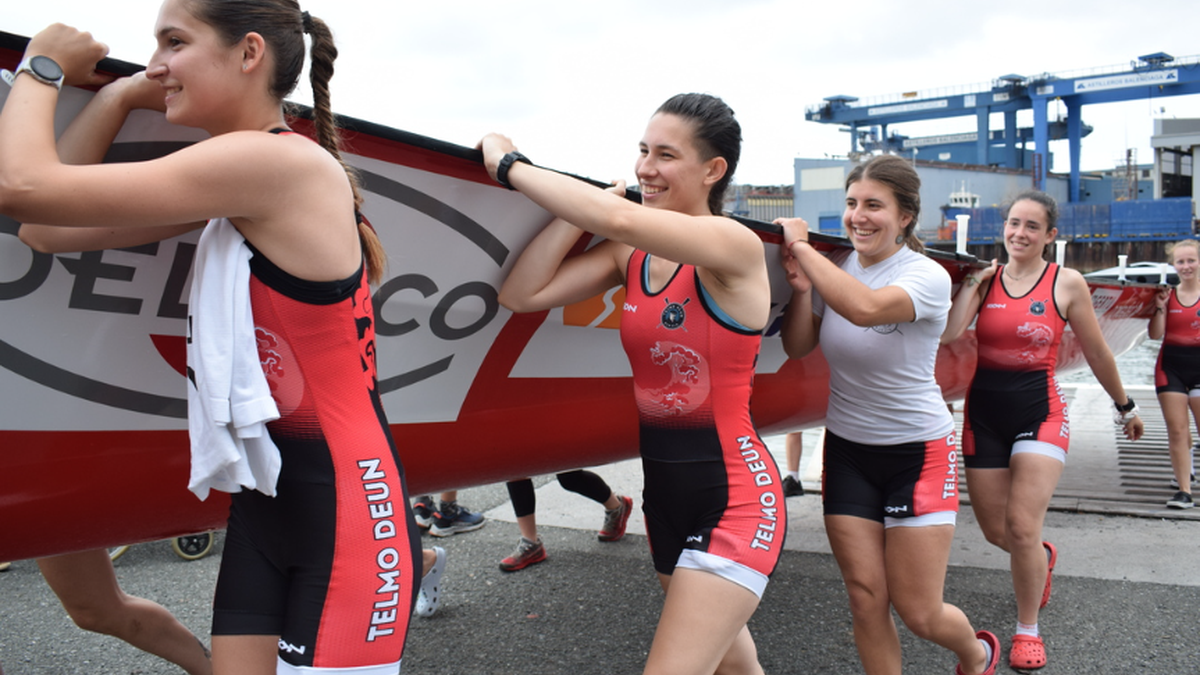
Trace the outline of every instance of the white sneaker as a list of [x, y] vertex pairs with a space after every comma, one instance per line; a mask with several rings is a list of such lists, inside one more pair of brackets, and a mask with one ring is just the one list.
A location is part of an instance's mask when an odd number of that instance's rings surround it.
[[436, 555], [436, 560], [428, 573], [423, 576], [416, 602], [414, 613], [419, 616], [426, 618], [432, 617], [440, 605], [440, 580], [445, 568], [446, 554], [444, 548], [434, 546], [433, 550]]

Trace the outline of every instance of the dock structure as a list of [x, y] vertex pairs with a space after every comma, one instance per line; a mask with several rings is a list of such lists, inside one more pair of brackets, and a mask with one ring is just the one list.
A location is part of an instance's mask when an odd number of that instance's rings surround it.
[[[1068, 139], [1070, 155], [1069, 201], [1079, 202], [1081, 186], [1080, 157], [1081, 140], [1090, 129], [1082, 121], [1082, 108], [1087, 105], [1200, 93], [1200, 56], [1177, 58], [1162, 52], [1140, 56], [1127, 64], [1080, 71], [1027, 75], [1005, 74], [986, 84], [923, 92], [909, 92], [864, 100], [848, 95], [834, 95], [806, 110], [807, 121], [843, 125], [850, 131], [850, 157], [877, 148], [932, 158], [937, 155], [920, 149], [927, 146], [943, 147], [957, 162], [1031, 171], [1034, 188], [1045, 190], [1049, 162], [1048, 141], [1061, 138]], [[974, 115], [977, 121], [977, 132], [922, 139], [912, 139], [889, 133], [889, 127], [899, 123]], [[1048, 108], [1052, 100], [1061, 100], [1068, 111], [1064, 121], [1051, 121]], [[1017, 111], [1033, 110], [1034, 121], [1032, 129], [1017, 129]], [[1004, 128], [997, 133], [990, 129], [990, 116], [995, 112], [1004, 114]], [[963, 155], [963, 146], [974, 150]], [[1034, 147], [1025, 150], [1030, 139]]]

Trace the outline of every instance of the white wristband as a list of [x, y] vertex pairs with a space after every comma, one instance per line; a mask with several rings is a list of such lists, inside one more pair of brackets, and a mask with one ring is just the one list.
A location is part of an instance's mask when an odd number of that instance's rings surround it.
[[1123, 426], [1129, 423], [1135, 418], [1139, 416], [1140, 408], [1135, 402], [1133, 409], [1127, 412], [1123, 412], [1118, 409], [1114, 409], [1113, 419], [1115, 424]]

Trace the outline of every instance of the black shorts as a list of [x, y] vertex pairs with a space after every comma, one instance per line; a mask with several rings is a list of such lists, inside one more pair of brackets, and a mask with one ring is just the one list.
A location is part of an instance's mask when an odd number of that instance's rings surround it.
[[713, 573], [745, 587], [760, 596], [783, 548], [787, 525], [787, 513], [776, 463], [755, 435], [752, 445], [739, 456], [721, 460], [689, 462], [665, 462], [643, 458], [645, 488], [643, 494], [645, 523], [655, 569], [658, 573], [670, 575], [679, 567], [699, 569]]
[[[889, 526], [912, 524], [917, 525], [953, 524], [958, 508], [957, 448], [953, 431], [948, 436], [924, 442], [912, 442], [893, 445], [867, 445], [847, 440], [827, 430], [825, 435], [823, 480], [823, 503], [825, 515], [849, 515], [877, 521]], [[901, 520], [915, 518], [921, 520], [906, 524]]]
[[1200, 393], [1200, 348], [1165, 344], [1161, 347], [1155, 368], [1155, 381], [1156, 393], [1173, 392], [1190, 394], [1195, 391]]
[[[229, 521], [214, 600], [212, 635], [278, 635], [280, 659], [290, 667], [316, 669], [374, 665], [399, 667], [410, 614], [418, 590], [421, 566], [420, 536], [407, 501], [402, 473], [385, 453], [380, 464], [343, 466], [334, 481], [320, 478], [335, 473], [327, 469], [328, 450], [313, 447], [311, 453], [293, 443], [288, 448], [274, 498], [249, 489], [232, 495]], [[349, 522], [357, 516], [371, 519], [365, 524]]]
[[1064, 457], [1068, 449], [1070, 435], [1066, 399], [1056, 378], [1046, 371], [1011, 372], [1001, 371], [986, 371], [981, 369], [976, 374], [964, 406], [963, 451], [964, 465], [969, 468], [1005, 468], [1009, 466], [1014, 444], [1023, 441], [1041, 442], [1060, 449]]

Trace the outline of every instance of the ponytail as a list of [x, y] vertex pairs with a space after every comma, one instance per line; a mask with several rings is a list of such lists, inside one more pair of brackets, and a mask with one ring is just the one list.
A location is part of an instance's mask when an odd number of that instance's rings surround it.
[[[329, 82], [334, 72], [334, 61], [339, 54], [328, 26], [320, 19], [303, 12], [302, 17], [304, 31], [310, 35], [311, 42], [310, 59], [310, 78], [313, 94], [313, 120], [318, 143], [332, 155], [344, 168], [352, 189], [356, 214], [358, 214], [363, 201], [357, 172], [341, 157], [340, 136], [332, 111]], [[376, 233], [366, 220], [359, 215], [357, 228], [370, 283], [376, 284], [381, 280], [386, 261], [386, 253]]]

